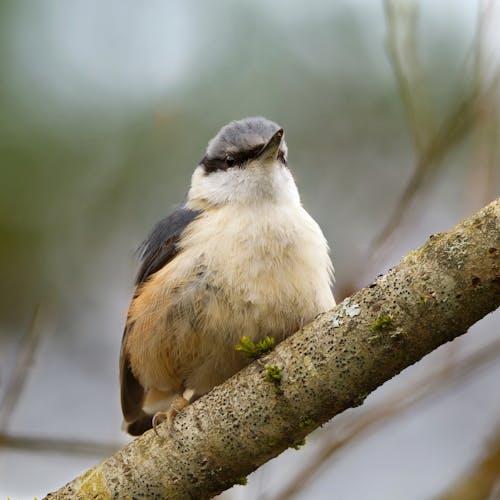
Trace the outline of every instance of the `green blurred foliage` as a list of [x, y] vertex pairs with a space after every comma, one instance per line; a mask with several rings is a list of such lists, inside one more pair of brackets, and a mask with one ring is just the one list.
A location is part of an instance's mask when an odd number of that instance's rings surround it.
[[[283, 2], [268, 9], [265, 3], [187, 2], [159, 10], [168, 30], [181, 10], [188, 27], [189, 48], [176, 47], [189, 60], [161, 91], [124, 85], [120, 79], [119, 62], [127, 55], [121, 52], [133, 47], [127, 37], [134, 37], [133, 5], [128, 2], [129, 16], [116, 18], [96, 3], [80, 4], [83, 13], [96, 9], [94, 21], [71, 17], [72, 9], [63, 3], [52, 4], [6, 1], [0, 3], [0, 104], [0, 322], [6, 325], [22, 324], [39, 301], [79, 300], [80, 280], [94, 272], [94, 259], [126, 259], [154, 222], [181, 200], [188, 187], [189, 177], [209, 138], [227, 121], [249, 115], [264, 115], [285, 125], [293, 167], [306, 202], [327, 232], [340, 256], [351, 251], [339, 237], [338, 223], [348, 212], [360, 235], [372, 232], [372, 226], [390, 206], [410, 168], [411, 160], [401, 166], [401, 159], [413, 155], [396, 86], [384, 48], [383, 10], [378, 2], [367, 2], [363, 8], [344, 2], [334, 7], [315, 1], [306, 9], [297, 3], [289, 10]], [[437, 42], [425, 61], [433, 76], [457, 74], [466, 40], [455, 28], [425, 34]], [[64, 14], [79, 43], [103, 51], [94, 53], [99, 64], [79, 67], [80, 60], [67, 60], [71, 50], [58, 50], [73, 40], [59, 23]], [[373, 184], [395, 194], [373, 208], [376, 196], [369, 197], [363, 187]], [[448, 96], [450, 85], [447, 77], [436, 94]], [[131, 64], [141, 71], [141, 54], [131, 54]], [[79, 23], [89, 30], [84, 37], [78, 30]], [[113, 50], [122, 57], [113, 60]], [[117, 92], [109, 82], [116, 82]]]

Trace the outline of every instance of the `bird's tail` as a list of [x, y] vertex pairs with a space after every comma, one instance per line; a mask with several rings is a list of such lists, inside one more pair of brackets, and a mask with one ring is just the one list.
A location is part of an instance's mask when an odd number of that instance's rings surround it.
[[158, 412], [167, 411], [171, 406], [172, 400], [178, 395], [172, 391], [162, 391], [155, 389], [151, 389], [146, 392], [140, 413], [131, 421], [123, 420], [122, 429], [123, 430], [134, 436], [138, 436], [152, 428], [152, 420], [154, 415]]

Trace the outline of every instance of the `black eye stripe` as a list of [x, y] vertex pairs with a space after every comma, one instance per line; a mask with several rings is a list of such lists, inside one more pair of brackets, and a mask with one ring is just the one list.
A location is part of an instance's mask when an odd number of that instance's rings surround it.
[[[240, 166], [252, 159], [261, 151], [264, 146], [262, 144], [252, 148], [252, 149], [235, 153], [232, 153], [227, 157], [231, 159], [227, 163], [226, 158], [211, 158], [205, 155], [200, 162], [204, 167], [206, 174], [208, 174], [220, 170], [226, 170], [229, 168], [236, 166]], [[287, 163], [283, 149], [279, 151], [278, 158], [283, 164], [287, 165]]]
[[214, 158], [209, 158], [206, 156], [203, 158], [200, 163], [204, 166], [205, 172], [207, 174], [214, 172], [218, 170], [227, 170], [228, 166], [225, 161], [220, 159]]

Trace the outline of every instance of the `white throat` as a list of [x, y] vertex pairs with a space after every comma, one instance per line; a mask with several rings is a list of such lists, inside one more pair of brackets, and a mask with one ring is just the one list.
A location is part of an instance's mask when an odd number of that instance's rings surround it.
[[292, 175], [288, 169], [277, 161], [270, 164], [264, 164], [257, 162], [251, 162], [243, 168], [238, 167], [213, 172], [206, 174], [203, 166], [198, 166], [193, 173], [191, 185], [188, 195], [188, 206], [194, 209], [204, 209], [214, 206], [219, 206], [231, 204], [238, 205], [259, 205], [265, 203], [286, 204], [300, 206], [300, 197]]

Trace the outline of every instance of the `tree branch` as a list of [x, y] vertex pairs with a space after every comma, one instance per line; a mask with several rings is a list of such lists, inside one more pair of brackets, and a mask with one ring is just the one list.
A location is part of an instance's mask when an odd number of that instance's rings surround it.
[[305, 489], [314, 481], [315, 477], [325, 464], [330, 462], [333, 456], [348, 445], [352, 445], [353, 441], [389, 423], [393, 418], [400, 417], [411, 408], [429, 397], [438, 398], [440, 393], [451, 385], [458, 385], [467, 377], [477, 370], [484, 369], [487, 365], [500, 359], [500, 339], [489, 343], [477, 351], [456, 364], [440, 365], [416, 380], [410, 384], [404, 384], [389, 397], [378, 399], [376, 403], [364, 411], [359, 411], [351, 415], [348, 421], [342, 426], [337, 426], [326, 435], [321, 438], [321, 447], [295, 475], [290, 478], [283, 490], [273, 496], [273, 500], [289, 500]]
[[108, 459], [46, 498], [209, 498], [237, 483], [245, 476], [302, 439], [316, 428], [347, 408], [361, 404], [367, 394], [439, 346], [466, 332], [470, 326], [500, 305], [500, 198], [448, 232], [432, 236], [424, 246], [405, 257], [401, 263], [368, 287], [355, 294], [276, 347], [273, 352], [258, 360], [181, 412], [176, 419], [170, 437], [164, 425], [159, 427], [160, 439], [151, 430]]

